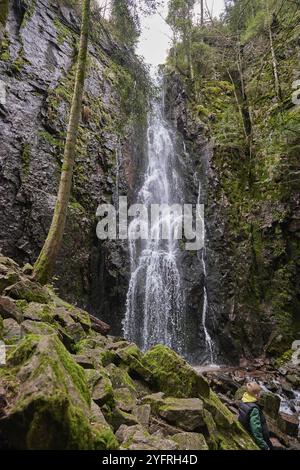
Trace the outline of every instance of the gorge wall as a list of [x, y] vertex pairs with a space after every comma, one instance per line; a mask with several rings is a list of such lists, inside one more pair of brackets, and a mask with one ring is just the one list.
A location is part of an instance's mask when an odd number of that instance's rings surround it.
[[[79, 14], [70, 2], [24, 0], [7, 2], [1, 7], [1, 39], [0, 62], [1, 85], [7, 97], [0, 104], [1, 136], [0, 161], [1, 208], [0, 245], [3, 252], [21, 263], [34, 263], [44, 241], [51, 221], [59, 179], [65, 135], [71, 98], [80, 26]], [[119, 194], [130, 194], [134, 176], [134, 155], [138, 155], [139, 145], [134, 126], [136, 108], [128, 109], [127, 100], [130, 94], [137, 109], [143, 72], [139, 62], [131, 51], [117, 42], [103, 19], [94, 10], [85, 90], [83, 115], [80, 127], [71, 200], [63, 245], [58, 261], [55, 274], [55, 284], [62, 296], [100, 316], [116, 327], [115, 332], [119, 332], [126, 297], [128, 268], [127, 245], [110, 241], [100, 242], [96, 236], [96, 209], [99, 204], [114, 202]]]
[[[276, 96], [276, 88], [269, 35], [259, 18], [268, 19], [258, 7], [257, 17], [248, 22], [240, 16], [240, 43], [233, 42], [230, 29], [226, 30], [217, 21], [204, 28], [194, 27], [192, 34], [192, 57], [195, 77], [193, 83], [188, 79], [187, 66], [181, 44], [171, 51], [165, 71], [167, 75], [167, 100], [170, 117], [184, 137], [191, 162], [191, 182], [194, 171], [199, 173], [205, 193], [207, 279], [209, 303], [208, 326], [212, 336], [218, 340], [221, 357], [235, 361], [240, 357], [264, 354], [289, 356], [292, 339], [299, 338], [300, 325], [299, 308], [299, 237], [300, 233], [299, 176], [299, 105], [292, 100], [296, 95], [294, 82], [299, 76], [299, 49], [297, 39], [299, 31], [299, 10], [285, 4], [273, 18], [271, 31], [280, 83], [280, 97]], [[245, 125], [251, 126], [245, 139]], [[201, 281], [197, 292], [202, 292]]]

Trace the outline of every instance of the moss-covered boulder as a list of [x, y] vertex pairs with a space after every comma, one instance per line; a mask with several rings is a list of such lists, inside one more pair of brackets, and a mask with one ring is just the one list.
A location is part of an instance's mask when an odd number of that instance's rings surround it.
[[157, 345], [150, 349], [143, 357], [141, 362], [145, 367], [151, 371], [151, 381], [154, 387], [168, 395], [181, 398], [187, 397], [196, 398], [209, 397], [209, 386], [206, 380], [199, 374], [183, 359], [168, 347], [161, 345]]
[[121, 444], [120, 450], [175, 450], [179, 447], [177, 443], [173, 440], [165, 438], [164, 436], [160, 434], [152, 435], [144, 428], [140, 425], [130, 426], [122, 425], [117, 432], [116, 435], [118, 439]]
[[21, 299], [25, 300], [29, 302], [37, 302], [43, 304], [45, 304], [50, 301], [50, 296], [48, 290], [42, 286], [37, 283], [33, 282], [28, 279], [23, 279], [8, 287], [4, 291], [5, 295], [11, 297], [15, 299]]
[[4, 416], [0, 421], [0, 433], [9, 443], [9, 447], [16, 449], [84, 449], [105, 448], [105, 443], [100, 445], [101, 437], [98, 431], [94, 431], [89, 421], [90, 407], [90, 395], [83, 369], [74, 362], [71, 356], [56, 336], [49, 336], [27, 335], [8, 357], [7, 367], [2, 373], [3, 382], [11, 389], [13, 382], [15, 393], [11, 397], [4, 411]]
[[159, 405], [157, 411], [160, 416], [168, 422], [176, 426], [188, 431], [193, 431], [203, 427], [204, 422], [203, 419], [203, 402], [198, 398], [191, 398], [185, 399], [173, 398], [169, 397], [164, 400], [163, 404]]
[[182, 432], [184, 433], [179, 433], [172, 436], [172, 438], [178, 445], [181, 451], [182, 450], [209, 450], [209, 448], [207, 444], [203, 435], [203, 434], [191, 432]]

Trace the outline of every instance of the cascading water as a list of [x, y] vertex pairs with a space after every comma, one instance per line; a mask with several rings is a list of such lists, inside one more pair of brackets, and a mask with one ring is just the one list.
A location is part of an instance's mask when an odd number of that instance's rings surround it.
[[[178, 263], [179, 246], [173, 231], [176, 224], [176, 216], [171, 213], [161, 213], [155, 226], [151, 226], [151, 235], [148, 239], [132, 240], [130, 235], [136, 230], [140, 220], [138, 216], [132, 220], [129, 226], [129, 243], [131, 262], [131, 277], [127, 294], [126, 313], [123, 326], [125, 337], [137, 343], [141, 348], [145, 350], [158, 343], [167, 345], [179, 353], [183, 353], [183, 345], [185, 325], [185, 303]], [[176, 140], [176, 135], [164, 118], [164, 94], [163, 89], [159, 100], [155, 100], [148, 118], [147, 141], [147, 149], [148, 165], [143, 177], [142, 184], [137, 196], [136, 203], [142, 204], [150, 210], [150, 206], [154, 204], [165, 204], [169, 205], [182, 203], [183, 196], [181, 179], [177, 169], [176, 153], [173, 144]], [[167, 226], [169, 237], [163, 240], [160, 235], [163, 226]]]
[[[206, 283], [207, 281], [207, 275], [205, 255], [205, 246], [206, 236], [205, 223], [203, 219], [203, 247], [201, 251], [201, 261], [203, 272], [204, 279], [203, 286], [203, 296], [202, 319], [202, 326], [204, 333], [206, 352], [208, 356], [210, 365], [214, 363], [214, 346], [206, 325], [207, 321], [208, 305], [208, 299]], [[199, 181], [198, 198], [197, 202], [199, 208], [200, 207], [201, 197], [201, 184]], [[199, 210], [199, 215], [201, 218], [201, 214]]]

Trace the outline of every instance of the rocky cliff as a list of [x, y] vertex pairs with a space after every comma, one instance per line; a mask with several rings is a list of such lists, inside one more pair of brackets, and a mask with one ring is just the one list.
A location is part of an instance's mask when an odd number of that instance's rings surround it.
[[[204, 196], [207, 235], [206, 246], [208, 296], [209, 300], [208, 327], [212, 337], [216, 340], [221, 360], [237, 361], [240, 356], [257, 356], [265, 353], [276, 356], [290, 353], [291, 342], [299, 337], [299, 163], [296, 156], [299, 151], [299, 105], [293, 102], [295, 80], [299, 75], [297, 62], [299, 54], [297, 36], [299, 29], [299, 11], [286, 5], [276, 13], [272, 33], [280, 82], [280, 99], [276, 93], [269, 37], [263, 27], [255, 35], [252, 22], [239, 24], [241, 37], [239, 44], [235, 44], [230, 28], [214, 22], [206, 27], [195, 27], [191, 37], [195, 76], [193, 84], [182, 71], [184, 58], [180, 43], [177, 49], [177, 64], [174, 51], [170, 55], [165, 69], [167, 77], [167, 103], [169, 115], [184, 137], [191, 162], [190, 187], [196, 192], [192, 179], [193, 173], [200, 175]], [[200, 278], [199, 293], [203, 283]]]
[[[1, 7], [1, 32], [0, 73], [2, 96], [0, 107], [1, 139], [0, 159], [1, 211], [0, 244], [3, 252], [22, 263], [34, 263], [46, 236], [52, 216], [61, 167], [63, 148], [73, 83], [80, 23], [79, 14], [70, 2], [18, 0], [4, 3]], [[72, 195], [64, 239], [55, 274], [59, 291], [65, 298], [86, 308], [105, 319], [119, 332], [127, 287], [127, 243], [99, 242], [96, 236], [96, 208], [101, 203], [115, 203], [119, 194], [130, 195], [134, 176], [135, 158], [139, 151], [139, 143], [134, 123], [138, 114], [141, 127], [143, 118], [139, 115], [140, 84], [144, 78], [144, 70], [130, 50], [116, 42], [112, 31], [95, 9], [92, 13], [92, 25], [83, 113], [78, 140]], [[127, 105], [129, 94], [134, 104], [130, 110]]]

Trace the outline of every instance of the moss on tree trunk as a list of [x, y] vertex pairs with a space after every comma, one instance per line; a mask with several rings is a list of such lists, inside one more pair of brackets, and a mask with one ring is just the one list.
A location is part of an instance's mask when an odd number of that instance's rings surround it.
[[79, 51], [75, 84], [66, 139], [62, 169], [57, 199], [52, 221], [45, 243], [35, 264], [33, 274], [34, 278], [43, 284], [47, 283], [52, 275], [56, 261], [62, 242], [71, 190], [74, 165], [77, 136], [82, 104], [87, 59], [90, 9], [90, 0], [84, 0], [82, 7], [82, 22]]

